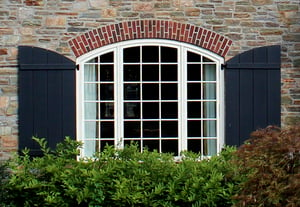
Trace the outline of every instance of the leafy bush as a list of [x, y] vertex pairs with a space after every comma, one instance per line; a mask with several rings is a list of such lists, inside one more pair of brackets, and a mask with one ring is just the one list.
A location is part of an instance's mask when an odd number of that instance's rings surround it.
[[232, 196], [237, 193], [241, 178], [236, 172], [236, 167], [229, 162], [233, 155], [234, 148], [226, 148], [219, 156], [215, 156], [208, 160], [198, 161], [199, 155], [188, 152], [184, 153], [183, 160], [175, 163], [172, 155], [146, 151], [140, 154], [137, 146], [133, 145], [127, 147], [123, 150], [118, 150], [108, 147], [101, 153], [91, 159], [79, 160], [73, 159], [78, 153], [79, 143], [67, 137], [64, 142], [58, 145], [54, 152], [47, 148], [45, 139], [37, 139], [44, 153], [43, 157], [30, 158], [28, 151], [24, 151], [24, 156], [18, 156], [10, 162], [11, 173], [8, 182], [2, 187], [11, 196], [1, 202], [8, 206], [91, 206], [171, 206], [219, 206], [232, 206]]
[[256, 206], [269, 207], [273, 206], [282, 207], [293, 207], [300, 206], [300, 126], [284, 129], [280, 129], [275, 127], [271, 127], [253, 132], [251, 137], [237, 152], [237, 164], [240, 165], [240, 173], [248, 174], [247, 180], [243, 183], [241, 192], [239, 194], [236, 198], [239, 202], [235, 206]]

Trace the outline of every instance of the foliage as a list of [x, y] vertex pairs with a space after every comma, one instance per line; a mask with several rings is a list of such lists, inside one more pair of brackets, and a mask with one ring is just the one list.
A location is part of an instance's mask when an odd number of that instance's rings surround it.
[[54, 151], [48, 148], [45, 139], [35, 139], [41, 146], [44, 156], [31, 158], [27, 149], [22, 156], [18, 156], [10, 162], [11, 173], [8, 181], [3, 185], [3, 189], [10, 195], [9, 199], [0, 200], [8, 206], [75, 206], [87, 206], [91, 207], [106, 206], [179, 206], [232, 206], [232, 195], [236, 194], [241, 177], [236, 172], [236, 167], [229, 162], [232, 159], [234, 148], [227, 148], [219, 155], [206, 160], [198, 161], [198, 155], [186, 151], [181, 162], [175, 162], [172, 154], [167, 154], [147, 151], [140, 153], [137, 146], [131, 145], [122, 150], [116, 150], [109, 146], [103, 151], [91, 159], [79, 160], [73, 159], [78, 153], [79, 143], [66, 137], [64, 143], [60, 143]]
[[300, 127], [291, 127], [286, 129], [282, 129], [270, 126], [264, 129], [253, 132], [251, 137], [237, 152], [237, 163], [240, 167], [240, 173], [248, 174], [248, 178], [241, 186], [242, 190], [236, 198], [239, 202], [235, 206], [254, 206], [269, 207], [273, 206], [282, 207], [293, 207], [300, 206]]

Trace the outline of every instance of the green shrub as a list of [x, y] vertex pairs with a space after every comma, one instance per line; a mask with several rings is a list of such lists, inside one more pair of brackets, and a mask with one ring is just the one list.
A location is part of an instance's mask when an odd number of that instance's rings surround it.
[[182, 161], [176, 163], [172, 154], [167, 154], [147, 151], [140, 153], [137, 146], [131, 145], [122, 150], [116, 150], [109, 146], [103, 152], [90, 159], [80, 160], [73, 159], [78, 155], [79, 143], [66, 137], [65, 142], [58, 145], [54, 152], [47, 148], [45, 139], [37, 139], [44, 153], [43, 157], [30, 158], [26, 150], [23, 156], [18, 156], [10, 162], [11, 173], [8, 182], [2, 187], [10, 195], [10, 199], [0, 201], [8, 206], [53, 206], [57, 207], [64, 206], [88, 206], [92, 207], [101, 206], [107, 207], [112, 206], [181, 206], [231, 206], [233, 202], [231, 197], [237, 193], [241, 178], [236, 172], [236, 167], [230, 163], [235, 149], [227, 147], [219, 156], [215, 156], [207, 160], [198, 161], [199, 155], [189, 152], [185, 152]]
[[242, 189], [236, 198], [239, 202], [235, 206], [254, 206], [271, 207], [275, 206], [280, 207], [293, 207], [300, 206], [300, 127], [293, 127], [285, 129], [281, 129], [274, 127], [269, 127], [267, 128], [253, 132], [251, 137], [237, 152], [237, 163], [240, 167], [240, 173], [248, 174], [248, 179], [241, 185]]

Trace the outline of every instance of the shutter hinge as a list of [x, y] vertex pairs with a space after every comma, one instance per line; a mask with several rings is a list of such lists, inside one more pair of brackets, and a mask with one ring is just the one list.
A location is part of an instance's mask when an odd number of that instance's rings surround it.
[[78, 70], [78, 72], [80, 68], [79, 64], [77, 65], [76, 66], [76, 70]]
[[221, 70], [223, 70], [227, 68], [227, 64], [221, 64]]

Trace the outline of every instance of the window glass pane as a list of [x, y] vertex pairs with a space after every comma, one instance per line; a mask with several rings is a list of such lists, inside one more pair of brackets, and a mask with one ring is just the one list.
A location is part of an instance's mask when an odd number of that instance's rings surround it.
[[101, 122], [101, 127], [100, 125], [101, 129], [101, 138], [114, 138], [114, 122]]
[[100, 147], [100, 151], [102, 151], [108, 146], [114, 146], [114, 140], [101, 140], [100, 143], [101, 144]]
[[178, 103], [176, 102], [162, 102], [161, 105], [161, 118], [167, 119], [174, 118], [178, 118]]
[[109, 53], [104, 54], [100, 56], [100, 62], [103, 63], [112, 63], [114, 61], [114, 57], [113, 52], [109, 52]]
[[159, 137], [159, 122], [157, 121], [144, 121], [143, 124], [143, 137], [148, 138], [146, 137], [151, 137], [156, 138], [154, 137]]
[[143, 65], [142, 68], [142, 80], [145, 81], [159, 81], [159, 65]]
[[178, 140], [164, 140], [160, 141], [162, 142], [161, 146], [163, 154], [164, 153], [173, 153], [175, 157], [177, 154], [178, 156]]
[[137, 138], [141, 137], [141, 122], [137, 121], [125, 121], [124, 124], [124, 137], [127, 138]]
[[101, 84], [100, 87], [100, 100], [113, 100], [114, 98], [114, 88], [113, 84]]
[[144, 103], [143, 104], [143, 117], [141, 118], [146, 119], [158, 119], [159, 117], [159, 103], [155, 102], [146, 102]]
[[159, 98], [159, 84], [143, 84], [142, 89], [143, 89], [142, 94], [143, 100], [158, 100]]
[[98, 79], [98, 71], [96, 65], [86, 65], [88, 64], [84, 65], [84, 81], [86, 82], [90, 82], [97, 81]]
[[155, 151], [159, 152], [159, 140], [143, 140], [143, 148], [149, 150], [147, 151], [152, 151], [157, 150]]
[[159, 50], [158, 52], [159, 47], [157, 46], [143, 46], [142, 49], [142, 62], [158, 62], [159, 60]]
[[178, 122], [176, 121], [162, 121], [161, 124], [161, 130], [162, 132], [161, 136], [164, 137], [178, 137]]
[[124, 81], [140, 81], [140, 66], [138, 65], [124, 65]]
[[87, 100], [98, 100], [98, 84], [84, 84], [84, 99]]
[[191, 151], [195, 153], [201, 153], [201, 148], [202, 140], [200, 139], [188, 139], [188, 151]]
[[110, 119], [114, 118], [114, 103], [100, 103], [101, 110], [101, 114], [100, 118], [103, 119]]
[[203, 86], [204, 99], [216, 99], [216, 84], [214, 83], [204, 83]]
[[214, 65], [206, 65], [208, 64], [202, 66], [204, 67], [203, 70], [204, 81], [216, 81], [216, 66]]
[[139, 100], [140, 98], [140, 85], [138, 84], [124, 84], [124, 99], [127, 100]]
[[217, 154], [217, 141], [214, 139], [204, 139], [203, 142], [203, 155], [207, 156], [211, 156]]
[[216, 102], [204, 102], [203, 104], [203, 108], [204, 118], [216, 118]]
[[201, 121], [195, 120], [189, 120], [188, 123], [188, 137], [201, 137]]
[[203, 121], [203, 125], [204, 137], [216, 137], [216, 121], [214, 120], [205, 120], [207, 121]]
[[136, 119], [140, 118], [140, 103], [135, 103], [129, 102], [131, 103], [124, 103], [124, 118], [127, 119]]
[[161, 62], [177, 62], [177, 50], [176, 48], [166, 47], [161, 47]]
[[161, 99], [164, 100], [177, 100], [177, 84], [161, 84]]
[[114, 70], [113, 65], [101, 65], [100, 68], [100, 80], [103, 81], [113, 81], [114, 79]]
[[98, 131], [99, 127], [97, 126], [99, 126], [99, 122], [93, 121], [86, 121], [85, 124], [85, 138], [98, 138]]
[[88, 102], [84, 104], [84, 105], [85, 110], [84, 111], [85, 119], [92, 119], [94, 120], [99, 118], [98, 115], [98, 103], [94, 102]]
[[134, 62], [139, 63], [140, 61], [140, 47], [128, 47], [130, 48], [125, 48], [123, 52], [123, 60], [126, 64], [126, 62], [130, 63]]
[[201, 102], [188, 102], [188, 118], [200, 118], [202, 117], [201, 110]]
[[187, 58], [188, 62], [200, 62], [201, 60], [201, 56], [198, 54], [192, 52], [188, 52], [187, 54]]
[[97, 153], [98, 149], [98, 140], [85, 140], [83, 144], [84, 155], [90, 157], [94, 155], [96, 151]]
[[201, 84], [199, 83], [188, 83], [188, 89], [187, 87], [188, 93], [188, 99], [201, 99]]
[[161, 65], [161, 80], [164, 81], [177, 81], [177, 65]]
[[187, 69], [188, 81], [200, 81], [201, 79], [201, 65], [199, 64], [188, 64]]

